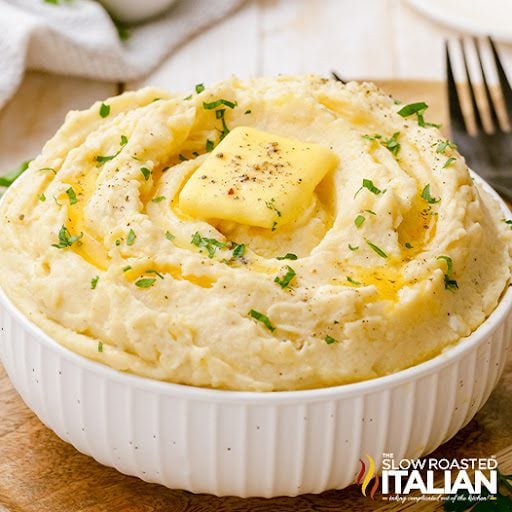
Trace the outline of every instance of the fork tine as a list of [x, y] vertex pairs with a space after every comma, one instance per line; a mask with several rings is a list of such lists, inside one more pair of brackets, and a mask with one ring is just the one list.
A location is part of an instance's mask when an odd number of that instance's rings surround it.
[[463, 39], [460, 39], [459, 41], [462, 53], [464, 66], [465, 70], [466, 79], [468, 86], [470, 94], [471, 103], [473, 111], [475, 121], [476, 129], [482, 132], [483, 128], [482, 119], [479, 111], [474, 88], [470, 75], [469, 70], [465, 49], [465, 45]]
[[488, 39], [491, 47], [498, 76], [499, 81], [509, 120], [512, 122], [512, 89], [506, 75], [493, 40], [489, 37]]
[[474, 37], [473, 41], [476, 51], [483, 82], [484, 89], [487, 101], [491, 120], [495, 130], [499, 130], [500, 128], [499, 118], [498, 117], [493, 99], [491, 95], [482, 60], [481, 55], [480, 49], [480, 45], [476, 37]]
[[452, 131], [460, 131], [465, 132], [466, 130], [464, 118], [454, 78], [453, 70], [451, 62], [448, 41], [445, 41], [445, 61], [447, 80], [447, 86], [450, 120]]

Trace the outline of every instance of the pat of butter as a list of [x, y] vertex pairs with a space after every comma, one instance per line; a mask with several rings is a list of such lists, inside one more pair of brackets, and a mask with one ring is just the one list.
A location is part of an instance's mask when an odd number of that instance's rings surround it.
[[318, 144], [304, 142], [275, 135], [248, 127], [237, 127], [227, 135], [189, 179], [179, 195], [179, 207], [185, 213], [195, 218], [228, 220], [243, 224], [273, 229], [295, 220], [310, 203], [315, 188], [328, 172], [332, 171], [338, 164], [338, 158], [332, 151]]

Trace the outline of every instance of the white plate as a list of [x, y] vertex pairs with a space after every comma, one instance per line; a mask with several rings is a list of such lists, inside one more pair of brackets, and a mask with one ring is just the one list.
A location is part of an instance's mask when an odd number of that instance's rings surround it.
[[512, 0], [409, 0], [410, 3], [423, 13], [436, 20], [463, 32], [467, 32], [477, 35], [491, 36], [497, 40], [512, 43]]

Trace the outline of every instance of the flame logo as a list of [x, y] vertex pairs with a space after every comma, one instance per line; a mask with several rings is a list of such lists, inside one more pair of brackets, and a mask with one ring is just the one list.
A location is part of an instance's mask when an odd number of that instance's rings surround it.
[[366, 470], [366, 466], [363, 460], [360, 459], [361, 468], [356, 480], [357, 485], [361, 484], [361, 489], [362, 493], [365, 497], [367, 496], [366, 491], [373, 477], [375, 476], [375, 480], [373, 485], [371, 488], [369, 497], [373, 500], [379, 485], [379, 476], [375, 472], [375, 463], [372, 457], [368, 455], [366, 455], [369, 464], [367, 473]]

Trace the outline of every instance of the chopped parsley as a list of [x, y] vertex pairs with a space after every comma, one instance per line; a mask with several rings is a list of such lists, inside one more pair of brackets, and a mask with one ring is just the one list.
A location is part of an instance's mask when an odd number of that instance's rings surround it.
[[453, 143], [447, 139], [448, 140], [441, 141], [437, 144], [436, 151], [436, 153], [444, 153], [448, 148], [452, 149], [456, 149], [457, 146]]
[[112, 160], [118, 156], [121, 152], [124, 146], [128, 143], [128, 139], [125, 135], [121, 135], [120, 144], [120, 149], [114, 155], [102, 156], [96, 156], [95, 161], [101, 164], [107, 163], [105, 162]]
[[362, 283], [355, 280], [352, 277], [348, 276], [346, 278], [349, 283], [356, 285], [361, 285]]
[[226, 247], [226, 243], [217, 240], [212, 238], [202, 237], [198, 231], [193, 236], [191, 242], [195, 246], [200, 248], [204, 247], [207, 250], [209, 258], [213, 258], [216, 252], [216, 248], [222, 248]]
[[103, 352], [103, 342], [99, 341], [98, 344], [97, 348], [98, 352]]
[[248, 314], [253, 318], [261, 322], [262, 323], [272, 332], [276, 329], [272, 324], [271, 322], [267, 316], [253, 309], [251, 309]]
[[199, 94], [205, 90], [205, 87], [203, 83], [200, 83], [195, 85], [195, 91], [198, 95]]
[[165, 238], [170, 241], [174, 240], [175, 239], [175, 235], [173, 235], [170, 231], [166, 231], [165, 234]]
[[444, 260], [447, 266], [447, 270], [444, 275], [444, 279], [445, 289], [450, 291], [454, 291], [458, 288], [458, 284], [456, 280], [452, 279], [453, 265], [452, 259], [449, 256], [443, 255], [437, 257], [438, 260]]
[[407, 249], [411, 249], [414, 247], [408, 242], [407, 243], [406, 241], [405, 246]]
[[400, 136], [400, 132], [395, 132], [390, 138], [381, 142], [381, 144], [385, 147], [395, 156], [397, 156], [401, 146], [399, 142], [398, 141], [398, 137]]
[[364, 216], [363, 215], [359, 215], [354, 219], [354, 223], [358, 229], [359, 228], [360, 228], [365, 221], [366, 220]]
[[512, 228], [512, 219], [503, 219], [503, 222], [506, 224], [511, 225], [511, 230]]
[[110, 113], [110, 105], [103, 103], [102, 103], [100, 107], [99, 113], [102, 118], [106, 118]]
[[376, 134], [372, 136], [368, 135], [363, 135], [362, 137], [367, 140], [372, 141], [379, 142], [382, 146], [386, 148], [395, 156], [397, 156], [401, 146], [398, 140], [399, 135], [400, 137], [400, 132], [396, 132], [388, 139], [384, 139], [382, 135]]
[[148, 181], [151, 175], [152, 171], [149, 169], [145, 167], [141, 167], [140, 170], [140, 171], [144, 177], [145, 181]]
[[46, 201], [46, 197], [44, 193], [41, 193], [38, 198], [40, 200], [38, 201], [44, 202]]
[[296, 274], [296, 273], [291, 267], [287, 265], [287, 271], [283, 278], [277, 277], [275, 277], [274, 282], [278, 284], [283, 289], [289, 286], [290, 282], [295, 278]]
[[29, 166], [31, 160], [27, 160], [22, 163], [19, 167], [11, 171], [0, 177], [0, 187], [8, 187], [14, 183], [18, 177], [25, 172]]
[[331, 345], [329, 344], [337, 343], [337, 340], [329, 335], [326, 335], [324, 340], [326, 344]]
[[381, 257], [383, 258], [387, 258], [388, 257], [386, 253], [380, 248], [367, 239], [365, 239], [366, 243]]
[[164, 196], [158, 196], [152, 199], [153, 204], [154, 203], [159, 203], [165, 200], [167, 198]]
[[252, 113], [252, 110], [249, 109], [245, 111], [244, 114], [247, 115]]
[[238, 244], [233, 242], [232, 249], [233, 247], [233, 257], [236, 258], [240, 258], [245, 254], [246, 246], [245, 244]]
[[273, 197], [270, 201], [266, 201], [265, 203], [266, 207], [272, 210], [276, 213], [278, 217], [281, 217], [282, 215], [281, 211], [276, 207], [274, 198]]
[[134, 243], [136, 238], [137, 238], [136, 234], [133, 229], [130, 229], [126, 240], [126, 244], [131, 247]]
[[152, 269], [150, 269], [145, 272], [146, 273], [150, 274], [154, 274], [156, 275], [161, 279], [163, 280], [164, 278], [164, 276], [156, 270]]
[[59, 248], [57, 249], [62, 249], [70, 247], [75, 243], [79, 241], [83, 236], [83, 232], [80, 233], [80, 235], [71, 235], [67, 228], [63, 225], [59, 231], [58, 238], [59, 242], [56, 244], [52, 244], [52, 247]]
[[122, 271], [125, 272], [126, 272], [132, 269], [132, 266], [128, 265], [124, 267], [123, 267]]
[[352, 251], [355, 251], [359, 249], [359, 246], [353, 246], [350, 244], [348, 244], [348, 248]]
[[364, 178], [362, 182], [362, 186], [358, 189], [354, 196], [355, 198], [363, 188], [365, 188], [371, 192], [376, 195], [378, 195], [385, 192], [385, 190], [382, 190], [375, 186], [375, 185], [372, 180]]
[[213, 140], [207, 139], [206, 142], [205, 147], [207, 152], [209, 152], [213, 151], [215, 145]]
[[406, 105], [400, 109], [397, 113], [403, 117], [407, 117], [416, 114], [418, 125], [421, 127], [433, 127], [438, 128], [442, 125], [426, 122], [424, 119], [424, 114], [428, 106], [425, 102], [419, 102]]
[[229, 108], [234, 109], [237, 104], [236, 102], [232, 102], [228, 100], [222, 99], [221, 99], [211, 102], [203, 102], [203, 108], [206, 110], [212, 110], [217, 108], [218, 107], [223, 105]]
[[292, 253], [288, 253], [285, 255], [276, 257], [277, 260], [283, 260], [287, 259], [292, 260], [297, 260], [298, 258], [296, 254]]
[[91, 279], [91, 289], [95, 290], [98, 283], [100, 277], [98, 275]]
[[219, 109], [215, 111], [216, 115], [216, 119], [220, 119], [222, 122], [222, 129], [220, 135], [220, 140], [224, 140], [223, 139], [230, 131], [231, 130], [227, 127], [224, 115], [226, 109]]
[[423, 189], [421, 194], [421, 198], [428, 202], [430, 204], [434, 204], [440, 202], [439, 198], [437, 199], [431, 196], [430, 191], [430, 184], [427, 184]]
[[456, 160], [456, 158], [454, 157], [449, 157], [443, 166], [443, 169], [448, 167], [452, 165]]
[[140, 288], [150, 288], [156, 282], [156, 278], [143, 278], [136, 281], [135, 282], [135, 286], [139, 287]]
[[73, 188], [71, 187], [69, 187], [66, 191], [67, 197], [68, 195], [70, 205], [73, 205], [77, 203], [77, 199], [76, 194]]

